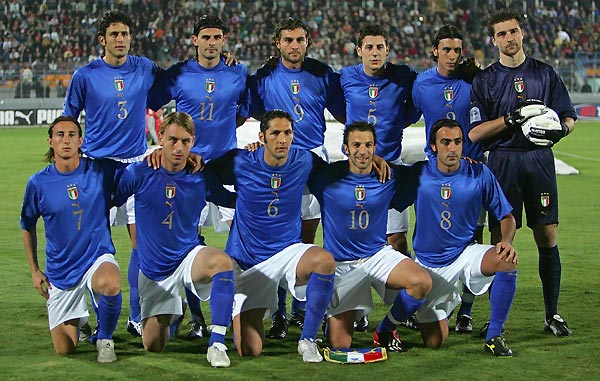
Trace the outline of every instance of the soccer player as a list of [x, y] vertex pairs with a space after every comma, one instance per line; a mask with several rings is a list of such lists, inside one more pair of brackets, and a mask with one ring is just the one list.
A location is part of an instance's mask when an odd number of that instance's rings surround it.
[[[501, 332], [510, 310], [516, 289], [518, 256], [511, 244], [515, 233], [515, 220], [511, 213], [512, 209], [491, 171], [482, 163], [473, 164], [462, 158], [463, 130], [456, 120], [441, 119], [433, 125], [429, 140], [434, 156], [428, 160], [414, 165], [412, 174], [406, 174], [398, 193], [401, 200], [414, 200], [416, 219], [413, 243], [416, 259], [431, 275], [433, 285], [425, 303], [418, 311], [418, 324], [424, 343], [431, 348], [441, 348], [448, 335], [448, 316], [460, 300], [457, 284], [459, 280], [476, 295], [485, 293], [493, 280], [494, 284], [490, 296], [491, 312], [484, 350], [498, 356], [512, 356], [512, 351], [507, 347]], [[474, 243], [473, 238], [482, 204], [499, 221], [501, 238], [495, 246]], [[405, 208], [406, 202], [397, 204], [398, 209]]]
[[[328, 109], [337, 120], [343, 123], [345, 119], [345, 107], [339, 82], [339, 75], [330, 67], [324, 63], [306, 56], [307, 50], [311, 43], [310, 31], [306, 25], [299, 20], [290, 17], [282, 20], [277, 24], [272, 40], [272, 45], [277, 48], [280, 56], [278, 60], [271, 60], [250, 78], [249, 85], [251, 100], [251, 113], [259, 121], [266, 110], [281, 109], [293, 116], [295, 137], [292, 144], [293, 148], [310, 150], [327, 160], [327, 154], [324, 144], [324, 132], [326, 128], [324, 110]], [[320, 217], [319, 205], [311, 194], [303, 195], [302, 216], [302, 243], [314, 243], [315, 235]], [[273, 317], [273, 324], [269, 333], [269, 337], [282, 339], [286, 336], [288, 323], [286, 319], [285, 290], [279, 289], [279, 308]], [[302, 327], [303, 315], [303, 306], [294, 300], [289, 323]]]
[[351, 348], [355, 320], [373, 310], [371, 285], [386, 303], [393, 305], [389, 313], [380, 323], [374, 333], [374, 344], [396, 352], [404, 352], [406, 348], [399, 338], [395, 329], [399, 322], [406, 321], [423, 303], [431, 288], [431, 279], [427, 272], [410, 259], [386, 243], [386, 227], [390, 202], [395, 192], [395, 181], [379, 182], [373, 167], [373, 159], [376, 149], [375, 125], [365, 122], [355, 122], [345, 127], [343, 148], [349, 159], [330, 164], [327, 168], [312, 176], [309, 182], [310, 189], [319, 201], [323, 218], [324, 248], [332, 253], [337, 264], [336, 273], [335, 295], [328, 310], [328, 335], [330, 346], [337, 348]]
[[234, 183], [237, 193], [236, 210], [226, 247], [226, 251], [236, 262], [236, 289], [233, 325], [236, 348], [241, 356], [257, 356], [262, 352], [264, 336], [263, 318], [267, 312], [277, 310], [277, 287], [281, 284], [295, 297], [306, 302], [306, 313], [298, 348], [304, 362], [321, 362], [323, 358], [315, 341], [318, 330], [333, 292], [335, 263], [329, 252], [312, 244], [301, 243], [301, 211], [302, 195], [313, 166], [317, 166], [323, 161], [310, 151], [290, 148], [294, 137], [293, 118], [286, 112], [281, 110], [267, 111], [261, 120], [259, 139], [265, 145], [254, 152], [236, 150], [211, 163], [226, 183]]
[[194, 144], [194, 122], [188, 114], [175, 112], [166, 116], [162, 124], [159, 139], [162, 147], [161, 166], [157, 171], [142, 161], [128, 166], [118, 185], [114, 200], [118, 206], [134, 193], [136, 197], [135, 208], [138, 224], [140, 263], [139, 286], [143, 334], [142, 339], [145, 350], [158, 353], [164, 349], [170, 336], [169, 327], [183, 313], [180, 292], [184, 286], [202, 300], [210, 299], [213, 328], [210, 338], [207, 359], [213, 367], [229, 367], [230, 363], [224, 342], [227, 327], [231, 319], [234, 291], [233, 267], [230, 257], [221, 250], [201, 245], [197, 231], [199, 216], [207, 197], [231, 206], [232, 200], [214, 191], [214, 182], [209, 181], [206, 175], [186, 171], [187, 158]]
[[[97, 33], [98, 42], [104, 49], [103, 56], [76, 70], [69, 85], [64, 107], [63, 114], [77, 118], [85, 110], [85, 134], [82, 149], [84, 155], [91, 158], [109, 158], [125, 164], [140, 161], [144, 156], [148, 147], [145, 134], [145, 119], [147, 95], [159, 68], [146, 58], [129, 55], [132, 37], [132, 20], [125, 14], [111, 11], [106, 13], [98, 22]], [[137, 289], [137, 279], [139, 268], [135, 227], [134, 202], [132, 198], [128, 203], [116, 211], [115, 224], [127, 224], [132, 244], [132, 251], [128, 271], [128, 278], [130, 289], [130, 311], [127, 328], [132, 335], [141, 336], [139, 300]]]
[[[429, 143], [431, 129], [436, 121], [443, 118], [456, 120], [463, 129], [463, 155], [472, 159], [480, 161], [485, 161], [481, 144], [472, 142], [468, 137], [470, 98], [471, 85], [473, 74], [480, 71], [472, 59], [463, 59], [463, 37], [459, 29], [451, 25], [444, 25], [433, 36], [431, 59], [437, 64], [418, 75], [413, 86], [412, 95], [414, 104], [423, 115], [425, 123], [426, 139], [425, 151], [428, 157], [435, 155]], [[462, 302], [458, 312], [455, 331], [461, 333], [471, 333], [473, 328], [471, 313], [473, 302], [475, 297], [465, 285], [463, 285]], [[478, 227], [474, 234], [474, 242], [483, 243], [483, 230], [485, 222], [485, 212], [483, 208]]]
[[[109, 224], [109, 209], [115, 177], [115, 163], [79, 157], [83, 140], [81, 126], [75, 118], [61, 115], [53, 121], [48, 130], [49, 150], [45, 157], [51, 164], [31, 177], [27, 183], [21, 215], [22, 236], [34, 287], [47, 302], [49, 325], [55, 351], [59, 354], [69, 354], [74, 352], [78, 343], [79, 329], [87, 322], [88, 314], [86, 298], [88, 291], [96, 307], [99, 324], [96, 345], [98, 352], [97, 361], [103, 363], [116, 361], [113, 336], [121, 310], [122, 300], [120, 270], [114, 258], [115, 249], [111, 240]], [[38, 264], [36, 223], [39, 217], [43, 217], [46, 236], [46, 272], [41, 270]]]
[[[196, 138], [192, 152], [201, 156], [205, 163], [237, 147], [236, 127], [244, 123], [249, 113], [238, 109], [245, 95], [248, 74], [245, 66], [241, 64], [228, 66], [221, 54], [227, 39], [227, 28], [218, 16], [204, 15], [196, 20], [191, 40], [196, 47], [196, 57], [176, 64], [157, 76], [157, 80], [150, 91], [149, 104], [151, 108], [158, 109], [174, 98], [177, 111], [188, 113], [194, 120]], [[208, 333], [199, 302], [190, 292], [186, 291], [192, 318], [187, 336], [191, 338], [201, 338]], [[222, 212], [233, 215], [233, 210], [229, 209]], [[208, 204], [203, 215], [208, 215]], [[200, 224], [205, 224], [201, 217]]]
[[[545, 307], [545, 330], [559, 337], [571, 336], [572, 332], [565, 321], [558, 313], [561, 273], [561, 264], [557, 240], [558, 210], [558, 195], [553, 153], [550, 147], [536, 145], [526, 139], [520, 127], [528, 117], [521, 112], [528, 99], [534, 99], [542, 102], [557, 113], [562, 123], [562, 130], [550, 131], [542, 137], [555, 144], [574, 129], [576, 114], [565, 85], [552, 67], [525, 55], [523, 47], [523, 34], [519, 14], [504, 8], [493, 14], [488, 22], [488, 31], [499, 52], [499, 60], [475, 77], [471, 92], [472, 107], [470, 111], [471, 129], [468, 136], [474, 141], [481, 142], [485, 150], [489, 150], [488, 165], [497, 178], [514, 210], [517, 228], [522, 227], [522, 210], [524, 205], [528, 226], [532, 229], [539, 255], [539, 275], [541, 280]], [[492, 243], [500, 241], [500, 228], [497, 220], [489, 218]]]

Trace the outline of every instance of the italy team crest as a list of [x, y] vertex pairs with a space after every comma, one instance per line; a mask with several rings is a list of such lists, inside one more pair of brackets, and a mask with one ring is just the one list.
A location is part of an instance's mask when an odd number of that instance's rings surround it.
[[290, 84], [290, 88], [291, 92], [295, 95], [299, 93], [300, 91], [300, 85], [299, 81], [295, 80], [293, 80]]
[[114, 86], [117, 91], [121, 91], [124, 90], [124, 80], [122, 79], [114, 79]]
[[78, 197], [78, 190], [77, 186], [71, 186], [67, 188], [67, 193], [68, 197], [72, 200], [76, 200]]
[[362, 201], [365, 199], [366, 195], [366, 191], [364, 187], [365, 186], [356, 186], [355, 189], [355, 197], [357, 201]]
[[516, 78], [514, 83], [514, 87], [517, 92], [517, 93], [521, 93], [525, 90], [525, 86], [524, 82], [522, 78]]
[[377, 98], [379, 90], [378, 91], [378, 86], [374, 85], [370, 85], [369, 87], [368, 94], [371, 99], [373, 99]]
[[173, 185], [167, 185], [165, 188], [165, 195], [167, 199], [173, 199], [176, 193], [176, 187]]
[[205, 88], [208, 93], [212, 93], [215, 89], [215, 81], [212, 79], [208, 79], [207, 77], [205, 84]]
[[441, 195], [442, 199], [447, 200], [451, 197], [451, 189], [449, 185], [447, 184], [446, 184], [441, 187]]
[[548, 207], [550, 204], [550, 195], [547, 193], [542, 193], [540, 196], [540, 203], [542, 207]]
[[454, 93], [453, 89], [444, 89], [444, 99], [447, 101], [451, 101], [454, 97]]
[[272, 189], [276, 189], [280, 188], [281, 184], [281, 177], [278, 175], [272, 175], [270, 182], [271, 187]]

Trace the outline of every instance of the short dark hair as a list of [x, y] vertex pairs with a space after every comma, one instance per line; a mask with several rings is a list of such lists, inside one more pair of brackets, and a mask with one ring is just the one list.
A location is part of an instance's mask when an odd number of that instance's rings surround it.
[[[52, 138], [54, 128], [58, 123], [63, 122], [71, 122], [77, 126], [79, 136], [80, 138], [83, 134], [82, 128], [79, 122], [75, 117], [71, 116], [64, 116], [64, 115], [56, 118], [50, 125], [48, 129], [48, 138]], [[54, 151], [51, 146], [47, 152], [46, 151], [45, 157], [45, 161], [50, 163], [54, 163]], [[82, 154], [81, 148], [79, 148], [79, 154]]]
[[271, 110], [266, 112], [261, 119], [260, 124], [260, 132], [265, 133], [269, 129], [271, 121], [277, 118], [286, 119], [288, 120], [293, 128], [293, 120], [291, 116], [288, 112], [282, 110], [277, 109]]
[[461, 131], [462, 134], [462, 129], [460, 124], [455, 120], [444, 118], [435, 122], [431, 129], [429, 139], [429, 145], [435, 145], [436, 141], [436, 137], [437, 133], [440, 129], [445, 127], [452, 128], [458, 127]]
[[357, 46], [362, 48], [362, 42], [366, 36], [383, 36], [386, 45], [388, 45], [388, 33], [386, 29], [378, 24], [368, 24], [360, 29], [359, 34], [357, 38]]
[[[454, 26], [449, 24], [445, 24], [435, 33], [433, 39], [432, 44], [432, 48], [437, 48], [438, 48], [440, 41], [444, 39], [457, 39], [464, 40], [461, 32], [458, 28]], [[438, 57], [433, 54], [433, 49], [432, 49], [431, 58], [434, 62], [438, 62]]]
[[521, 18], [519, 13], [513, 10], [507, 8], [503, 8], [495, 12], [488, 20], [487, 24], [488, 32], [490, 36], [494, 37], [494, 26], [499, 23], [511, 20], [516, 20], [520, 27], [521, 25]]
[[132, 25], [133, 23], [131, 18], [125, 14], [120, 12], [109, 11], [104, 14], [102, 18], [98, 21], [97, 26], [97, 36], [106, 36], [106, 31], [109, 26], [116, 23], [121, 23], [127, 26], [129, 29], [130, 34], [132, 34]]
[[167, 127], [171, 125], [176, 124], [180, 126], [190, 134], [190, 135], [195, 136], [195, 127], [194, 122], [191, 116], [184, 112], [172, 112], [165, 116], [161, 124], [160, 133], [163, 134]]
[[299, 28], [304, 28], [307, 41], [307, 46], [310, 46], [312, 42], [310, 31], [307, 25], [301, 21], [292, 17], [288, 17], [281, 20], [276, 26], [274, 33], [272, 37], [272, 46], [276, 47], [276, 45], [279, 41], [281, 37], [281, 32], [284, 30], [293, 30]]
[[225, 36], [226, 33], [227, 35], [228, 29], [219, 17], [212, 15], [201, 15], [196, 21], [194, 25], [194, 35], [198, 35], [201, 30], [207, 28], [216, 28], [221, 30]]
[[377, 141], [375, 130], [375, 126], [369, 122], [363, 121], [358, 121], [346, 126], [344, 130], [343, 139], [343, 144], [348, 146], [349, 138], [349, 133], [356, 131], [366, 132], [368, 131], [372, 133], [375, 145]]

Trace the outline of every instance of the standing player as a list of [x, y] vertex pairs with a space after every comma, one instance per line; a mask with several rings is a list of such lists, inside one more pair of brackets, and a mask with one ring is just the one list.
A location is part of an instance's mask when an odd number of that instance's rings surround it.
[[[104, 56], [76, 70], [68, 88], [63, 114], [77, 118], [85, 110], [85, 134], [82, 149], [84, 155], [91, 158], [109, 158], [125, 164], [140, 161], [148, 148], [145, 133], [145, 119], [147, 95], [159, 68], [146, 58], [129, 55], [132, 36], [132, 21], [126, 14], [115, 12], [108, 12], [98, 21], [97, 34], [98, 41], [104, 49]], [[135, 336], [141, 336], [139, 297], [137, 290], [137, 280], [139, 265], [135, 227], [133, 198], [117, 211], [116, 221], [127, 224], [132, 244], [132, 251], [128, 271], [128, 278], [130, 289], [130, 313], [127, 325], [127, 330]]]
[[335, 263], [330, 253], [312, 244], [301, 243], [301, 211], [302, 195], [313, 166], [322, 161], [310, 151], [290, 148], [294, 136], [292, 117], [286, 111], [274, 110], [265, 113], [261, 121], [259, 137], [264, 146], [254, 152], [235, 150], [217, 161], [216, 172], [234, 184], [237, 192], [236, 211], [225, 250], [237, 263], [235, 302], [233, 324], [236, 347], [241, 356], [258, 356], [262, 351], [264, 338], [263, 319], [265, 314], [277, 308], [277, 287], [281, 284], [295, 297], [306, 302], [306, 313], [298, 348], [304, 362], [321, 362], [323, 359], [315, 339], [333, 292]]
[[[425, 122], [426, 140], [425, 151], [428, 157], [435, 155], [429, 143], [431, 129], [436, 121], [445, 118], [457, 121], [462, 128], [464, 137], [462, 155], [475, 160], [484, 161], [483, 151], [480, 144], [472, 142], [468, 136], [470, 97], [471, 85], [473, 74], [480, 71], [472, 59], [463, 60], [463, 37], [459, 29], [451, 25], [444, 25], [434, 34], [432, 46], [432, 58], [436, 65], [432, 68], [420, 73], [415, 81], [412, 93], [415, 106], [422, 112]], [[472, 333], [473, 322], [471, 316], [472, 305], [475, 297], [465, 285], [463, 285], [462, 302], [458, 312], [455, 331], [461, 333]], [[485, 210], [482, 210], [478, 227], [474, 234], [473, 240], [483, 244], [483, 230], [485, 222]]]
[[[482, 163], [473, 164], [461, 158], [463, 137], [461, 126], [455, 120], [441, 119], [432, 126], [429, 140], [434, 156], [429, 160], [414, 165], [413, 174], [407, 174], [400, 184], [407, 186], [399, 190], [400, 200], [414, 200], [416, 218], [413, 245], [417, 261], [430, 273], [433, 285], [425, 303], [418, 311], [418, 324], [424, 343], [431, 348], [440, 348], [448, 336], [448, 316], [460, 300], [457, 284], [459, 280], [476, 295], [484, 294], [494, 280], [494, 284], [490, 296], [491, 312], [484, 350], [498, 356], [512, 356], [512, 352], [506, 345], [501, 332], [508, 315], [516, 290], [518, 257], [512, 245], [515, 229], [515, 220], [511, 213], [512, 209], [491, 171]], [[474, 243], [472, 237], [483, 205], [499, 221], [501, 238], [495, 246]], [[406, 202], [398, 205], [399, 209], [406, 207]]]
[[[160, 167], [157, 171], [143, 162], [130, 165], [125, 171], [115, 194], [115, 203], [124, 203], [128, 197], [135, 193], [136, 199], [135, 207], [138, 220], [140, 271], [139, 279], [144, 348], [151, 352], [162, 351], [169, 340], [169, 326], [183, 313], [180, 295], [181, 288], [186, 287], [202, 300], [210, 299], [213, 328], [210, 338], [207, 359], [213, 367], [229, 367], [230, 363], [224, 342], [226, 330], [231, 318], [234, 290], [234, 283], [231, 259], [223, 251], [200, 244], [196, 228], [206, 197], [220, 197], [210, 189], [205, 176], [186, 171], [187, 158], [194, 143], [194, 124], [192, 118], [184, 113], [175, 112], [166, 116], [161, 127], [160, 143], [163, 148]], [[227, 203], [230, 199], [221, 197], [221, 201]]]
[[[191, 40], [196, 47], [196, 57], [176, 64], [160, 74], [149, 95], [149, 104], [151, 108], [158, 109], [174, 98], [177, 111], [184, 112], [193, 117], [196, 138], [192, 152], [201, 156], [205, 162], [221, 156], [228, 151], [237, 148], [236, 127], [244, 123], [249, 114], [239, 109], [245, 93], [248, 74], [245, 66], [240, 64], [231, 66], [227, 65], [221, 55], [227, 36], [227, 28], [217, 16], [203, 15], [196, 20]], [[201, 338], [208, 333], [199, 302], [187, 289], [188, 305], [192, 314], [191, 326], [187, 336], [191, 338]], [[208, 204], [203, 215], [208, 215]], [[233, 215], [233, 210], [229, 209], [229, 215]]]
[[394, 194], [395, 181], [380, 183], [373, 169], [373, 159], [376, 149], [375, 126], [366, 122], [356, 122], [347, 126], [344, 133], [344, 151], [348, 157], [348, 161], [339, 161], [330, 165], [326, 169], [311, 177], [308, 185], [319, 201], [323, 218], [324, 248], [332, 253], [337, 263], [334, 297], [328, 311], [328, 335], [330, 346], [337, 348], [347, 348], [351, 346], [355, 320], [373, 309], [371, 285], [386, 303], [393, 304], [390, 311], [374, 331], [374, 345], [384, 347], [389, 351], [402, 352], [406, 350], [395, 329], [399, 322], [406, 321], [423, 303], [431, 288], [431, 278], [421, 267], [386, 243], [385, 233], [390, 202]]
[[[85, 297], [88, 292], [97, 308], [97, 316], [100, 324], [96, 344], [98, 352], [97, 361], [103, 363], [116, 361], [112, 336], [117, 325], [122, 303], [120, 270], [114, 256], [115, 251], [111, 238], [108, 218], [112, 190], [114, 186], [115, 165], [99, 160], [91, 160], [80, 156], [83, 139], [81, 126], [75, 118], [62, 116], [54, 120], [48, 131], [48, 142], [50, 146], [46, 159], [52, 164], [31, 177], [27, 184], [21, 215], [22, 236], [34, 287], [47, 301], [49, 324], [55, 351], [59, 354], [69, 354], [75, 351], [78, 341], [78, 330], [86, 322], [89, 315]], [[40, 270], [38, 261], [36, 224], [39, 217], [43, 217], [46, 235], [46, 273]]]
[[[536, 145], [526, 139], [520, 127], [530, 117], [542, 111], [539, 105], [527, 105], [530, 98], [542, 102], [557, 113], [562, 123], [562, 130], [550, 131], [540, 137], [554, 145], [573, 130], [576, 116], [568, 91], [554, 69], [548, 65], [525, 55], [523, 48], [523, 35], [518, 14], [508, 9], [502, 9], [493, 14], [488, 22], [488, 28], [492, 41], [499, 51], [500, 59], [475, 77], [471, 93], [472, 107], [470, 112], [471, 130], [468, 136], [474, 141], [481, 142], [485, 149], [490, 151], [488, 165], [497, 178], [513, 207], [518, 229], [522, 226], [522, 210], [524, 205], [528, 225], [532, 229], [539, 255], [539, 275], [541, 279], [545, 306], [545, 330], [557, 336], [568, 336], [573, 335], [564, 319], [558, 314], [558, 300], [560, 291], [561, 265], [557, 239], [558, 211], [558, 195], [553, 153], [550, 147]], [[493, 243], [500, 241], [498, 221], [490, 218], [489, 224]]]
[[[295, 137], [291, 147], [312, 151], [327, 160], [327, 154], [324, 144], [324, 134], [326, 127], [324, 111], [326, 107], [338, 121], [345, 122], [345, 108], [338, 76], [331, 67], [317, 60], [307, 57], [307, 50], [311, 43], [310, 32], [307, 26], [299, 20], [290, 17], [282, 20], [277, 24], [271, 43], [279, 51], [280, 57], [274, 64], [270, 61], [251, 77], [249, 82], [252, 115], [260, 121], [265, 110], [281, 109], [293, 116]], [[302, 243], [313, 243], [320, 216], [319, 206], [313, 195], [303, 195], [302, 216]], [[285, 338], [287, 329], [285, 298], [286, 294], [281, 288], [279, 294], [279, 308], [273, 317], [273, 324], [269, 333], [271, 338]], [[290, 323], [302, 327], [303, 315], [303, 306], [294, 301]]]

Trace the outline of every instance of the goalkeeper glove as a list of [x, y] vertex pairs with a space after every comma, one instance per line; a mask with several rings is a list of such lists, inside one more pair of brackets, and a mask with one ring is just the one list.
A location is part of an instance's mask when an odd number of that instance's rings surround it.
[[545, 107], [546, 107], [543, 102], [535, 99], [528, 99], [518, 104], [516, 109], [512, 111], [507, 113], [504, 117], [504, 121], [506, 126], [510, 129], [515, 129], [520, 127], [526, 121], [532, 116], [541, 115]]
[[569, 132], [569, 128], [565, 123], [561, 123], [561, 130], [550, 130], [539, 128], [531, 128], [530, 132], [529, 134], [531, 138], [541, 139], [545, 139], [551, 141], [553, 145], [560, 141], [563, 137], [567, 136]]

